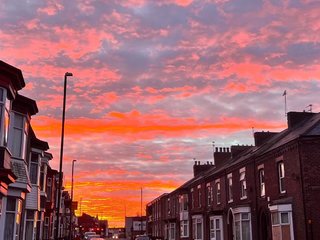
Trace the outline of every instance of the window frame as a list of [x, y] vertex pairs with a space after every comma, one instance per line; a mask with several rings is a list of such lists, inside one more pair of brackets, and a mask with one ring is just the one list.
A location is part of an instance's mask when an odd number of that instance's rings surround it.
[[189, 220], [181, 220], [180, 223], [180, 237], [183, 238], [188, 238], [189, 236]]
[[259, 193], [260, 197], [264, 198], [266, 196], [265, 189], [265, 174], [263, 166], [262, 168], [258, 169], [259, 185]]
[[212, 185], [210, 182], [206, 184], [207, 199], [207, 206], [212, 206], [213, 204], [213, 196]]
[[220, 179], [218, 179], [215, 181], [216, 193], [216, 204], [219, 205], [221, 204], [221, 188]]
[[285, 171], [284, 164], [283, 160], [279, 161], [277, 163], [278, 181], [279, 187], [279, 192], [282, 194], [286, 193], [285, 184], [284, 186], [285, 175]]
[[[209, 219], [210, 223], [209, 224], [209, 229], [210, 235], [209, 233], [210, 239], [211, 240], [216, 240], [217, 232], [218, 231], [220, 231], [220, 239], [223, 239], [223, 217], [221, 216], [211, 216]], [[219, 224], [219, 228], [217, 228], [216, 220], [217, 222], [217, 219], [220, 223]], [[211, 236], [214, 235], [214, 237]]]
[[[192, 234], [193, 240], [202, 240], [204, 236], [203, 228], [204, 226], [203, 227], [204, 223], [203, 225], [203, 219], [202, 215], [194, 215], [196, 216], [192, 216]], [[199, 239], [198, 236], [199, 231], [200, 229], [200, 233], [201, 237]], [[199, 225], [200, 223], [200, 227], [199, 229]]]
[[231, 173], [227, 175], [228, 191], [228, 203], [234, 202], [233, 201], [233, 184], [232, 173]]
[[239, 178], [240, 184], [240, 198], [241, 200], [246, 199], [247, 199], [247, 189], [246, 174], [246, 170], [247, 169], [244, 168], [240, 169], [239, 174], [240, 174]]

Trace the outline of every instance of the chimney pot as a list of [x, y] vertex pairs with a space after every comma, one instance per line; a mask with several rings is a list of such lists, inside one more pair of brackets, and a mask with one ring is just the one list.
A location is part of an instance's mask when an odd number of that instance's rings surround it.
[[222, 151], [222, 147], [221, 146], [219, 150], [220, 150], [221, 153]]

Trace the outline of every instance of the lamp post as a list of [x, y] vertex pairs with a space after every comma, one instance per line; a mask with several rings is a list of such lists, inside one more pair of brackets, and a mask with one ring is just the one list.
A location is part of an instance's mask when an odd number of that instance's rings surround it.
[[57, 223], [55, 231], [55, 239], [59, 239], [60, 218], [60, 210], [61, 198], [62, 178], [62, 166], [63, 154], [64, 138], [64, 134], [65, 116], [66, 96], [67, 81], [67, 77], [72, 76], [73, 76], [73, 74], [68, 72], [66, 72], [64, 76], [64, 87], [63, 106], [62, 123], [61, 142], [60, 155], [59, 174], [58, 198], [57, 215]]
[[73, 238], [73, 211], [72, 207], [73, 199], [73, 191], [74, 175], [74, 163], [78, 160], [73, 160], [72, 163], [72, 171], [71, 188], [71, 197], [70, 214], [70, 240], [74, 239]]

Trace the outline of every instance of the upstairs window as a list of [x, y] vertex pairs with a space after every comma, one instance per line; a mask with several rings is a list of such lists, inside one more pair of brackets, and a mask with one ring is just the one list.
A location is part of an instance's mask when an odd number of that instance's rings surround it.
[[284, 165], [283, 161], [279, 161], [277, 166], [278, 170], [278, 175], [279, 185], [279, 189], [280, 193], [284, 193], [286, 192], [284, 184], [285, 172]]
[[201, 185], [198, 185], [197, 189], [198, 187], [198, 207], [201, 207], [202, 196], [201, 191]]
[[31, 153], [30, 170], [30, 180], [32, 184], [38, 184], [38, 174], [39, 158], [39, 154], [35, 153]]
[[241, 187], [240, 192], [241, 196], [239, 197], [242, 199], [246, 199], [247, 197], [247, 192], [246, 179], [245, 168], [241, 169], [240, 170], [240, 189]]
[[10, 114], [10, 108], [11, 102], [7, 97], [7, 90], [3, 88], [0, 87], [0, 145], [5, 146], [7, 146], [8, 142], [8, 135]]
[[260, 197], [265, 197], [265, 180], [264, 173], [264, 169], [262, 169], [264, 168], [260, 169], [258, 173], [259, 177], [260, 195]]
[[182, 196], [181, 194], [179, 198], [180, 212], [187, 211], [188, 211], [188, 196], [187, 194], [183, 194]]
[[212, 188], [210, 183], [207, 183], [206, 187], [207, 197], [207, 206], [211, 206], [212, 204]]
[[24, 116], [20, 114], [16, 113], [12, 113], [13, 119], [13, 124], [10, 133], [10, 149], [13, 156], [19, 158], [24, 159], [25, 157], [26, 144], [28, 128], [28, 124]]
[[216, 182], [216, 201], [217, 205], [221, 203], [221, 189], [220, 182], [218, 179]]
[[233, 189], [232, 187], [233, 183], [232, 178], [232, 174], [228, 174], [228, 202], [232, 202], [233, 200]]
[[191, 208], [194, 209], [195, 205], [194, 201], [195, 202], [194, 190], [192, 187], [191, 192]]

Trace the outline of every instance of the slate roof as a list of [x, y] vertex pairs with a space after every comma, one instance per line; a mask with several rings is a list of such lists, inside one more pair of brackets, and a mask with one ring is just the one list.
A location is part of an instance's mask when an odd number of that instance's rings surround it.
[[25, 163], [23, 161], [19, 160], [14, 160], [11, 162], [12, 166], [12, 171], [17, 177], [16, 183], [17, 182], [30, 183], [29, 176], [27, 171], [27, 167]]

